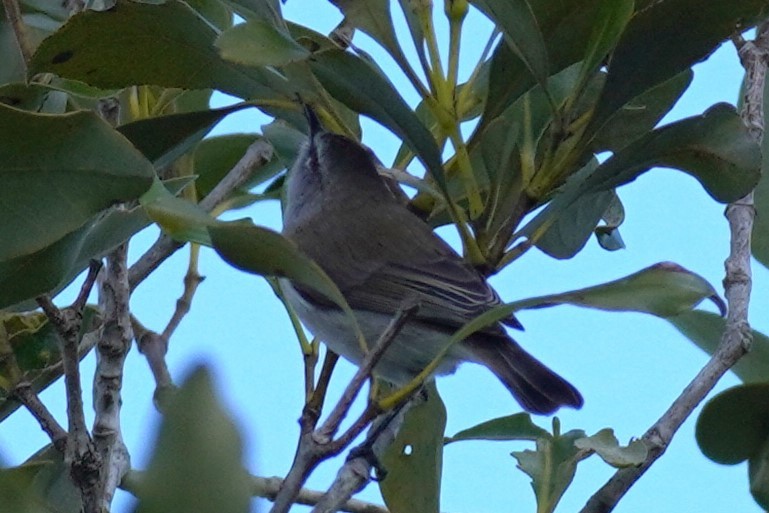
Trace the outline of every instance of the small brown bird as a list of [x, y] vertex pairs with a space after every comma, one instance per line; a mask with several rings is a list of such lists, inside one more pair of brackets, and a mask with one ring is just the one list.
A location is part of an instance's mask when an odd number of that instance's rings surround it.
[[[373, 370], [376, 375], [396, 384], [403, 384], [415, 376], [436, 357], [456, 330], [477, 316], [500, 304], [500, 298], [483, 277], [394, 196], [378, 173], [371, 153], [355, 141], [320, 129], [317, 120], [311, 119], [311, 136], [289, 172], [285, 186], [283, 233], [318, 264], [336, 284], [355, 313], [360, 327], [369, 344], [374, 343], [405, 300], [415, 301], [419, 306]], [[562, 406], [581, 407], [584, 400], [575, 388], [520, 347], [505, 331], [501, 323], [496, 323], [454, 345], [438, 367], [436, 374], [452, 373], [463, 360], [483, 364], [495, 374], [526, 411], [548, 415]], [[353, 328], [341, 309], [317, 292], [283, 280], [286, 297], [308, 329], [334, 351], [355, 363], [360, 363], [363, 355]], [[504, 323], [518, 328], [518, 322], [511, 315]]]

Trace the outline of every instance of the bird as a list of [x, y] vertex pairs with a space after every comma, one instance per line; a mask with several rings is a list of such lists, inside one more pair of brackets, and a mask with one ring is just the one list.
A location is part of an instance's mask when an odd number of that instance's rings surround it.
[[[370, 150], [351, 138], [324, 130], [316, 116], [308, 108], [309, 136], [288, 172], [284, 185], [283, 210], [283, 235], [320, 266], [339, 289], [354, 313], [361, 331], [369, 345], [374, 343], [405, 302], [413, 302], [417, 307], [374, 367], [373, 375], [402, 386], [420, 373], [442, 350], [454, 332], [479, 315], [501, 304], [500, 297], [483, 276], [469, 264], [424, 221], [408, 208], [377, 171], [376, 158]], [[525, 411], [537, 414], [551, 414], [563, 406], [581, 408], [584, 400], [577, 389], [522, 348], [504, 329], [504, 325], [521, 327], [514, 316], [510, 315], [453, 345], [435, 370], [434, 375], [452, 374], [460, 363], [468, 361], [483, 365], [493, 372]], [[336, 353], [359, 365], [365, 356], [354, 323], [336, 304], [315, 290], [284, 278], [281, 282], [284, 296], [306, 328]]]

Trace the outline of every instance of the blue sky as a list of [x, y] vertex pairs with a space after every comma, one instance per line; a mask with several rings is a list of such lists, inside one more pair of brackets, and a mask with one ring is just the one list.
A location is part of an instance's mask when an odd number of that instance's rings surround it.
[[[287, 317], [265, 281], [227, 267], [211, 250], [202, 250], [201, 271], [207, 278], [198, 291], [192, 311], [172, 339], [168, 359], [174, 378], [179, 381], [192, 366], [203, 361], [212, 368], [222, 397], [234, 416], [247, 444], [246, 462], [253, 474], [284, 476], [292, 460], [303, 396], [301, 356]], [[586, 400], [583, 410], [559, 412], [563, 430], [579, 428], [590, 434], [610, 426], [622, 442], [643, 435], [707, 360], [706, 356], [662, 319], [638, 314], [615, 314], [565, 306], [519, 313], [526, 332], [514, 334], [521, 344], [579, 388]], [[690, 176], [671, 170], [653, 170], [619, 191], [628, 216], [621, 230], [627, 249], [609, 254], [592, 241], [572, 260], [557, 261], [533, 250], [491, 280], [506, 301], [587, 286], [615, 279], [661, 261], [673, 261], [703, 276], [721, 292], [723, 262], [728, 253], [728, 229], [721, 205], [715, 203]], [[746, 466], [723, 467], [702, 457], [693, 439], [695, 414], [683, 427], [666, 453], [623, 499], [616, 512], [762, 511], [749, 497]], [[522, 443], [464, 442], [446, 447], [441, 510], [455, 512], [536, 511], [528, 477], [517, 469], [509, 453], [530, 446]], [[493, 417], [519, 412], [517, 405], [489, 371], [468, 364], [451, 376], [439, 379], [438, 385], [448, 409], [447, 435]], [[152, 404], [153, 380], [144, 360], [134, 349], [128, 357], [124, 389], [124, 436], [137, 468], [145, 465], [159, 419]], [[734, 48], [727, 43], [706, 62], [696, 67], [693, 85], [665, 121], [698, 114], [718, 101], [736, 102], [742, 73]], [[147, 326], [160, 331], [168, 321], [181, 290], [188, 251], [180, 251], [139, 288], [131, 301], [135, 314]], [[12, 463], [20, 462], [48, 441], [28, 413], [20, 411], [0, 425], [0, 454]], [[577, 511], [614, 471], [595, 457], [581, 463], [574, 483], [565, 496], [558, 511]], [[287, 18], [327, 33], [341, 18], [328, 3], [290, 1], [283, 7]], [[756, 263], [752, 315], [753, 327], [769, 333], [766, 314], [769, 274]], [[400, 143], [386, 130], [369, 122], [364, 124], [364, 140], [384, 162], [391, 161]], [[233, 115], [218, 126], [215, 133], [255, 132], [270, 119], [252, 111]], [[488, 29], [477, 14], [465, 34], [464, 74], [480, 52]], [[251, 216], [257, 223], [280, 229], [279, 206], [274, 201], [233, 213], [231, 217]], [[326, 489], [339, 465], [339, 460], [323, 464], [307, 483], [310, 488]], [[65, 420], [63, 387], [58, 383], [42, 395], [61, 422]], [[354, 40], [390, 72], [390, 61], [361, 33]], [[131, 244], [131, 256], [135, 259], [157, 236], [150, 229]], [[332, 397], [343, 387], [354, 368], [341, 364], [333, 381]], [[412, 106], [418, 99], [397, 73], [393, 78]], [[374, 484], [359, 495], [362, 499], [381, 502]], [[93, 356], [84, 361], [84, 380], [93, 375]], [[119, 496], [115, 512], [128, 511], [129, 498]], [[718, 391], [738, 383], [730, 374], [717, 386]], [[440, 232], [453, 242], [456, 234], [446, 228]], [[58, 302], [66, 304], [74, 293], [67, 291]], [[549, 417], [534, 420], [549, 429]]]

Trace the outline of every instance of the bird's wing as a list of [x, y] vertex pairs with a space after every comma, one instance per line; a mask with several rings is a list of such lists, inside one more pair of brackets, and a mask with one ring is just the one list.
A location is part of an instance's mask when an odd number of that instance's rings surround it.
[[[345, 226], [335, 230], [323, 230], [322, 234], [302, 233], [302, 249], [322, 267], [339, 288], [352, 308], [379, 312], [392, 315], [407, 301], [417, 302], [419, 308], [415, 316], [421, 320], [447, 326], [455, 329], [502, 302], [497, 294], [480, 274], [463, 260], [457, 253], [426, 224], [400, 205], [393, 203], [379, 206], [376, 218], [368, 218], [365, 225], [350, 217], [344, 219]], [[298, 289], [302, 294], [318, 303], [330, 304], [308, 289]], [[385, 230], [393, 226], [399, 226], [398, 240], [393, 241]], [[512, 315], [501, 321], [513, 327], [521, 327]], [[500, 327], [494, 326], [485, 331], [498, 331]]]

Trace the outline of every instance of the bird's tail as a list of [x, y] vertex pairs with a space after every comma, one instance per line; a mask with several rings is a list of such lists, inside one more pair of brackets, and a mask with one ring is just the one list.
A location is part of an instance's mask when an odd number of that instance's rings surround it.
[[495, 337], [485, 336], [471, 338], [462, 343], [471, 353], [474, 361], [488, 367], [502, 382], [524, 409], [530, 412], [540, 414], [551, 414], [562, 406], [580, 408], [583, 404], [583, 398], [576, 388], [528, 353], [514, 341], [508, 337]]

